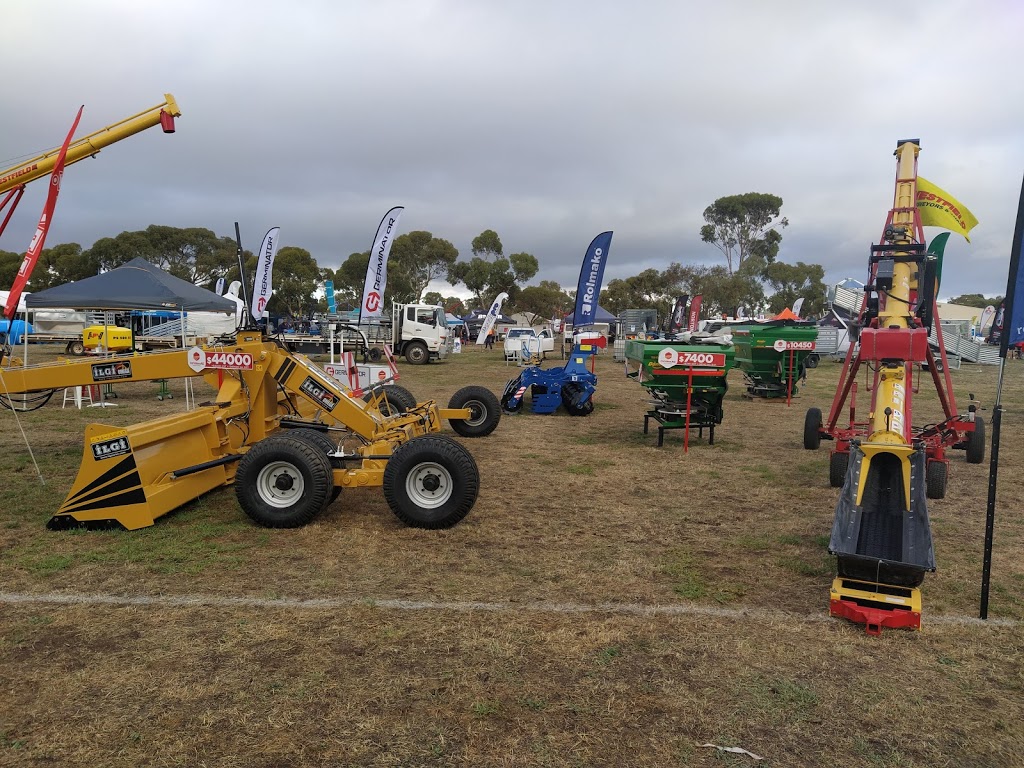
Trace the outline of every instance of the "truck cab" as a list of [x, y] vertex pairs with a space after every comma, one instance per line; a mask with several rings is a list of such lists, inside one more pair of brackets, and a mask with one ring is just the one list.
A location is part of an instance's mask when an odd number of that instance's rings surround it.
[[404, 356], [410, 364], [419, 365], [446, 358], [452, 350], [454, 341], [454, 333], [448, 328], [443, 307], [423, 304], [402, 304], [394, 303], [392, 315], [392, 347], [397, 355]]

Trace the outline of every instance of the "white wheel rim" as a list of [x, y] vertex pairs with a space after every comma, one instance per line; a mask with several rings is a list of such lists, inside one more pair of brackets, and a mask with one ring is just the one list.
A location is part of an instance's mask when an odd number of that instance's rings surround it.
[[479, 400], [469, 400], [461, 407], [470, 409], [471, 413], [470, 418], [466, 419], [465, 423], [470, 426], [478, 426], [482, 424], [486, 421], [487, 409], [485, 405]]
[[260, 470], [256, 480], [256, 487], [261, 500], [270, 506], [281, 509], [291, 507], [301, 499], [304, 491], [304, 478], [296, 466], [289, 462], [281, 461], [276, 461], [268, 464]]
[[421, 508], [430, 509], [435, 509], [446, 503], [451, 497], [453, 493], [453, 480], [449, 471], [441, 465], [434, 462], [423, 462], [412, 469], [407, 476], [405, 486], [407, 494], [411, 501]]

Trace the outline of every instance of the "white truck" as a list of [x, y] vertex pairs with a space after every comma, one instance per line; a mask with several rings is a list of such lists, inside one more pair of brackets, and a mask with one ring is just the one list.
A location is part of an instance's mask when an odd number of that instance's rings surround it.
[[504, 356], [506, 361], [523, 358], [528, 351], [530, 357], [544, 357], [546, 353], [554, 351], [554, 337], [551, 331], [545, 327], [539, 333], [531, 327], [513, 327], [508, 330], [504, 342]]
[[452, 352], [454, 345], [454, 331], [448, 328], [443, 307], [434, 305], [393, 303], [392, 311], [391, 340], [392, 350], [396, 356], [403, 356], [410, 364], [421, 365], [434, 360], [445, 359]]

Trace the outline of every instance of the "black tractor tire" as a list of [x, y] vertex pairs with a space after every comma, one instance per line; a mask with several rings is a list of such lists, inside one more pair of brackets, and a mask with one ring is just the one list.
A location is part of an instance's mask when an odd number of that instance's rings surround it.
[[79, 340], [74, 340], [69, 342], [66, 349], [67, 353], [76, 356], [81, 356], [85, 354], [85, 346], [83, 341]]
[[822, 414], [820, 409], [816, 408], [809, 408], [805, 416], [804, 433], [804, 448], [808, 450], [816, 450], [819, 448], [821, 439], [820, 430], [822, 423]]
[[463, 519], [475, 504], [479, 490], [479, 471], [471, 454], [454, 439], [441, 435], [422, 435], [402, 444], [394, 451], [385, 468], [383, 479], [383, 490], [386, 501], [396, 516], [408, 526], [429, 529], [449, 528]]
[[[376, 394], [378, 396], [377, 407], [381, 414], [385, 416], [391, 416], [405, 413], [407, 409], [401, 399], [392, 396], [391, 387], [385, 386], [372, 391], [367, 391], [362, 398], [364, 402], [370, 403]], [[384, 397], [379, 397], [383, 389]]]
[[404, 413], [418, 406], [418, 402], [415, 396], [406, 388], [397, 384], [385, 385], [385, 391], [389, 400], [401, 404]]
[[497, 398], [491, 391], [484, 387], [471, 385], [458, 390], [451, 398], [448, 405], [449, 409], [457, 409], [468, 408], [472, 412], [469, 419], [448, 419], [452, 429], [458, 434], [464, 437], [481, 437], [491, 434], [495, 429], [500, 421], [502, 408]]
[[519, 412], [522, 408], [525, 396], [514, 404], [510, 404], [514, 396], [522, 384], [521, 376], [509, 381], [500, 399], [500, 407], [502, 412], [512, 414]]
[[948, 466], [944, 461], [927, 461], [926, 474], [926, 496], [930, 499], [941, 499], [945, 497], [948, 477]]
[[[306, 427], [289, 429], [283, 432], [284, 435], [304, 440], [326, 454], [331, 454], [337, 452], [338, 446], [326, 433], [315, 429]], [[341, 493], [342, 486], [334, 484], [327, 506], [333, 503]], [[343, 463], [340, 458], [328, 456], [332, 469], [339, 469], [343, 467]]]
[[829, 476], [830, 486], [836, 488], [841, 488], [844, 484], [849, 464], [850, 453], [846, 452], [836, 451], [830, 455], [829, 470]]
[[409, 363], [415, 365], [423, 365], [428, 363], [430, 359], [429, 353], [425, 344], [421, 342], [412, 342], [405, 348], [404, 355]]
[[578, 417], [587, 416], [592, 413], [594, 409], [594, 405], [592, 396], [582, 403], [578, 402], [580, 396], [584, 391], [582, 386], [576, 382], [568, 382], [561, 387], [561, 394], [563, 406], [570, 415]]
[[266, 438], [252, 447], [240, 460], [235, 480], [236, 496], [244, 512], [257, 524], [271, 528], [293, 528], [305, 525], [312, 521], [328, 504], [333, 485], [332, 468], [325, 451], [303, 438], [280, 434]]
[[986, 445], [985, 426], [984, 419], [979, 415], [975, 414], [974, 429], [968, 436], [966, 451], [966, 459], [967, 463], [978, 464], [984, 462]]

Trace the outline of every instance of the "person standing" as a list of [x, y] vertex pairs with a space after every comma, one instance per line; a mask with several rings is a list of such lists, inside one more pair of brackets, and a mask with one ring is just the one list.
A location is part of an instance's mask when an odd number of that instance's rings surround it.
[[489, 331], [485, 339], [485, 349], [493, 349], [495, 337], [495, 329], [492, 327]]

